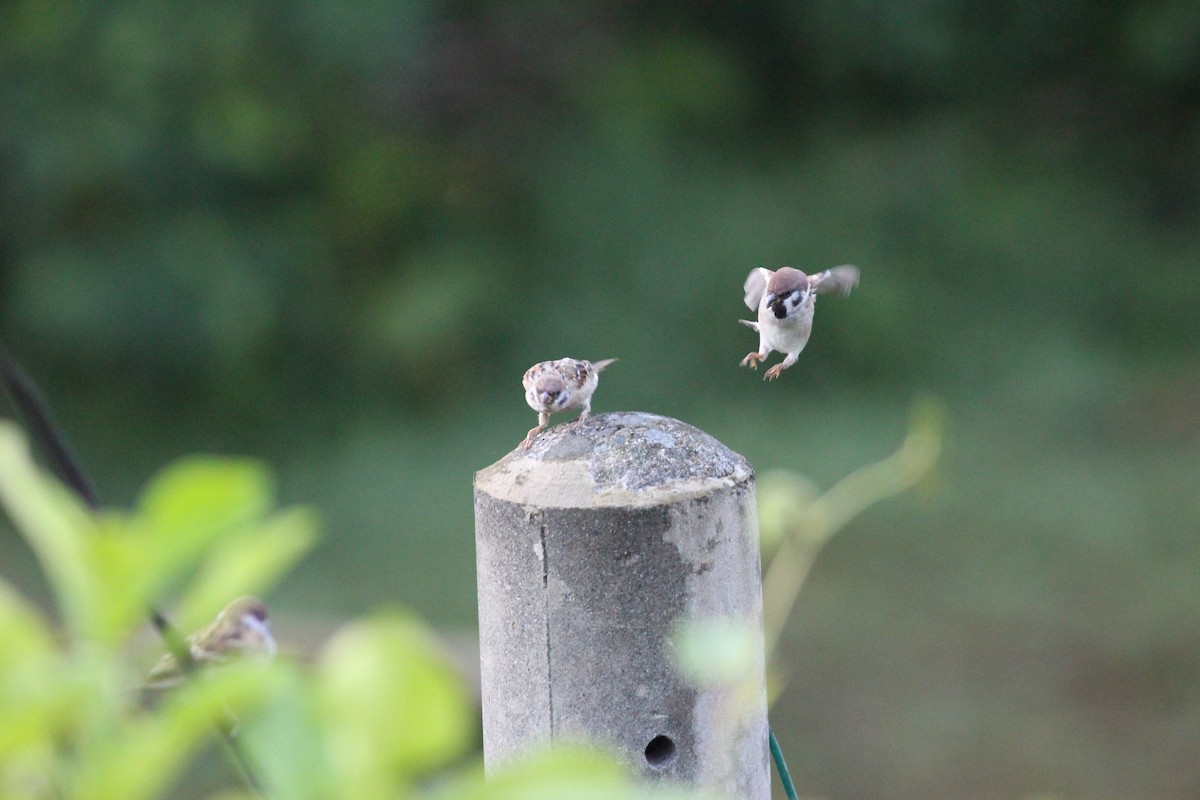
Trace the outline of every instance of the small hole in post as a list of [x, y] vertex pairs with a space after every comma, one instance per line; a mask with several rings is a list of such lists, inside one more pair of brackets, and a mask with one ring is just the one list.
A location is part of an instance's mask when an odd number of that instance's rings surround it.
[[676, 746], [673, 740], [665, 735], [657, 735], [646, 745], [644, 753], [647, 762], [651, 767], [660, 768], [667, 766], [674, 760], [676, 753]]

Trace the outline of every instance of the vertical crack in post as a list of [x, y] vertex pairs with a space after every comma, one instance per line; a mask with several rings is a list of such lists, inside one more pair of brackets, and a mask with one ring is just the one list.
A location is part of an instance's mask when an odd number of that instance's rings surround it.
[[554, 682], [553, 677], [553, 663], [552, 659], [548, 583], [549, 568], [548, 563], [548, 552], [546, 544], [546, 527], [543, 523], [540, 527], [540, 545], [542, 569], [543, 598], [543, 618], [545, 622], [545, 649], [546, 659], [550, 741], [553, 742], [555, 729], [554, 698], [553, 693]]

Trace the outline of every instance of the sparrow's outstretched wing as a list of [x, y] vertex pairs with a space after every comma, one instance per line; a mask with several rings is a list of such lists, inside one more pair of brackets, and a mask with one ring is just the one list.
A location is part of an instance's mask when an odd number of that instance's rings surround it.
[[744, 282], [744, 302], [753, 311], [757, 311], [768, 282], [774, 273], [770, 270], [760, 267], [751, 271]]
[[810, 284], [818, 294], [836, 294], [844, 296], [849, 294], [851, 290], [858, 285], [860, 272], [856, 266], [850, 265], [841, 265], [808, 277]]

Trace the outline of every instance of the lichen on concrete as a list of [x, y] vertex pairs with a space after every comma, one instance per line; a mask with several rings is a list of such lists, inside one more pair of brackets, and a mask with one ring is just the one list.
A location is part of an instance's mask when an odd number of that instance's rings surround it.
[[580, 425], [561, 424], [543, 431], [528, 451], [518, 448], [476, 476], [476, 486], [499, 499], [545, 507], [582, 507], [656, 504], [666, 492], [676, 501], [690, 492], [702, 494], [749, 479], [754, 471], [743, 458], [707, 434], [678, 420], [642, 412], [616, 412], [591, 416]]

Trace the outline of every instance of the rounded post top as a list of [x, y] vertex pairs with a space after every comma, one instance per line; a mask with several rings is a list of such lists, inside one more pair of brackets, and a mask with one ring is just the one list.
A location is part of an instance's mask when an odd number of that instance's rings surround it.
[[590, 416], [580, 424], [562, 423], [541, 433], [528, 451], [519, 447], [474, 476], [476, 490], [507, 502], [538, 507], [580, 508], [611, 506], [653, 506], [678, 501], [742, 483], [754, 476], [752, 466], [741, 456], [701, 430], [671, 418], [640, 412], [615, 412]]

